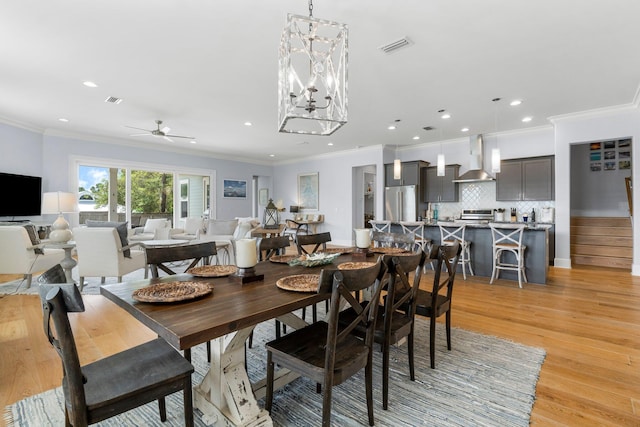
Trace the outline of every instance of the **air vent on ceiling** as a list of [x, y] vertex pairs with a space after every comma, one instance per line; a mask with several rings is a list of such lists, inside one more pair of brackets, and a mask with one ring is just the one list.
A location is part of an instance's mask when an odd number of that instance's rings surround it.
[[401, 48], [411, 45], [413, 43], [406, 37], [404, 37], [379, 47], [379, 49], [386, 53], [390, 53], [395, 51]]
[[106, 100], [105, 98], [105, 102], [110, 103], [118, 104], [122, 102], [123, 100], [120, 98], [115, 97], [111, 96], [109, 96]]
[[422, 128], [426, 131], [430, 131], [435, 129], [435, 127], [431, 126], [426, 126]]

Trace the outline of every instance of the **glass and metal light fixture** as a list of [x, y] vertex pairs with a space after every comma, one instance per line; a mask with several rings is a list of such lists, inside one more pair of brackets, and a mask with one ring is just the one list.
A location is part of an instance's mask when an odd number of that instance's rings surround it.
[[493, 148], [491, 154], [491, 173], [501, 173], [501, 156], [499, 148], [498, 139], [498, 115], [497, 104], [502, 98], [494, 98], [492, 100], [495, 106], [494, 111], [495, 129], [496, 127], [496, 148]]
[[445, 158], [444, 154], [440, 153], [442, 154], [438, 154], [437, 159], [437, 167], [436, 172], [437, 170], [437, 176], [445, 176]]
[[309, 17], [288, 13], [286, 25], [282, 33], [279, 51], [279, 95], [278, 124], [280, 132], [319, 135], [330, 135], [347, 122], [347, 80], [348, 30], [345, 24], [313, 18], [313, 2], [309, 0]]
[[264, 211], [264, 221], [263, 228], [268, 229], [277, 229], [279, 226], [279, 212], [278, 208], [274, 204], [272, 199], [270, 199]]

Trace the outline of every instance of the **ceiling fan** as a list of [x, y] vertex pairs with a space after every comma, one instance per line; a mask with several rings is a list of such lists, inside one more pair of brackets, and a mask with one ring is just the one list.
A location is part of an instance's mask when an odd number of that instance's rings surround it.
[[162, 120], [154, 120], [157, 125], [157, 129], [148, 130], [141, 128], [129, 126], [124, 126], [133, 129], [142, 130], [146, 133], [131, 134], [130, 136], [146, 136], [150, 135], [158, 137], [161, 137], [170, 142], [174, 141], [170, 138], [177, 138], [196, 139], [190, 136], [177, 135], [169, 134], [170, 128], [165, 126], [161, 129], [160, 127], [163, 122]]

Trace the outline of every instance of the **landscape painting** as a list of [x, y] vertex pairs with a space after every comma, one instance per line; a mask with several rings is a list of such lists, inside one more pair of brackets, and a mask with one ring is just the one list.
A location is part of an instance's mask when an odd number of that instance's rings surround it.
[[223, 179], [223, 198], [246, 198], [247, 192], [247, 181], [245, 180]]

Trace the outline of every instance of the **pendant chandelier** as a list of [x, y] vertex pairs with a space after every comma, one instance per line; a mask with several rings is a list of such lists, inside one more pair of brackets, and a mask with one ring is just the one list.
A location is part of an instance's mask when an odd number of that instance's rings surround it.
[[345, 24], [313, 18], [313, 0], [309, 0], [309, 17], [288, 14], [286, 25], [282, 33], [279, 51], [279, 96], [278, 123], [280, 132], [319, 135], [330, 135], [347, 122], [347, 74], [348, 30]]

